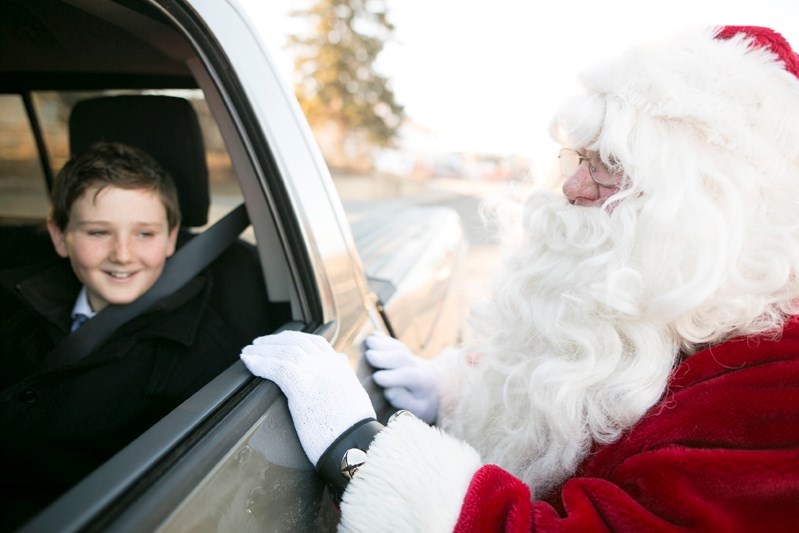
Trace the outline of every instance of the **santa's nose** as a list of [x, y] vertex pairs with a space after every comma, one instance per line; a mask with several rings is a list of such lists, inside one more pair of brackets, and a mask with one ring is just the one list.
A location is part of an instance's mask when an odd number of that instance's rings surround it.
[[589, 174], [588, 165], [585, 163], [580, 165], [574, 173], [565, 180], [562, 187], [562, 191], [569, 201], [574, 204], [589, 203], [596, 201], [598, 197], [598, 187]]

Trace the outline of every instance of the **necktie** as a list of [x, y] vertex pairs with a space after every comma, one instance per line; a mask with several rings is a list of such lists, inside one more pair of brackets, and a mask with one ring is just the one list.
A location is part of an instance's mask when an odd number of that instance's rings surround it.
[[82, 325], [91, 318], [84, 314], [77, 313], [73, 316], [73, 320], [71, 328], [71, 331], [75, 331]]

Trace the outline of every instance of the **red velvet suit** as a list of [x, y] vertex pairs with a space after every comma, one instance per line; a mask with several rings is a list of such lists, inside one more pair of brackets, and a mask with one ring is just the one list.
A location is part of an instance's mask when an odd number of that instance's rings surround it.
[[582, 464], [577, 474], [546, 501], [532, 501], [527, 485], [493, 464], [481, 467], [472, 478], [455, 528], [456, 532], [485, 531], [799, 531], [799, 320], [795, 317], [787, 325], [780, 340], [738, 338], [695, 354], [679, 365], [664, 397], [644, 418], [615, 443], [597, 449]]

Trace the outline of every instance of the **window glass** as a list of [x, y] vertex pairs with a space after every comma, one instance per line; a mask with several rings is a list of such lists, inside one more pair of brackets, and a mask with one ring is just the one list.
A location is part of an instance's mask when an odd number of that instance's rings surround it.
[[0, 95], [0, 219], [4, 224], [43, 220], [46, 216], [48, 205], [47, 189], [31, 127], [26, 114], [22, 97], [18, 95]]
[[[211, 198], [211, 208], [209, 214], [209, 224], [213, 223], [244, 201], [232, 163], [217, 124], [209, 109], [206, 101], [199, 90], [191, 91], [173, 91], [190, 100], [197, 114], [204, 139], [209, 177], [209, 183]], [[254, 245], [255, 235], [251, 226], [240, 237]]]
[[40, 92], [32, 94], [35, 111], [43, 134], [53, 176], [61, 169], [69, 157], [68, 124], [69, 114], [73, 105], [78, 101], [94, 94], [90, 93], [60, 92]]

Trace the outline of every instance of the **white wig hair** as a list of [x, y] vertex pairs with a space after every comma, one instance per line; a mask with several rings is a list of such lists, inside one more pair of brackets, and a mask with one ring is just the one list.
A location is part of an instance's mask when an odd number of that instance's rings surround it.
[[440, 424], [473, 444], [488, 462], [500, 464], [525, 480], [537, 493], [548, 491], [573, 473], [592, 445], [612, 442], [644, 415], [663, 394], [675, 362], [701, 348], [739, 335], [778, 334], [787, 316], [799, 313], [799, 81], [771, 51], [753, 46], [745, 35], [717, 40], [715, 30], [683, 33], [673, 40], [638, 47], [581, 75], [585, 92], [564, 103], [553, 120], [552, 135], [565, 146], [597, 151], [608, 166], [625, 172], [623, 187], [600, 208], [576, 207], [556, 194], [541, 192], [528, 199], [522, 219], [524, 240], [508, 258], [496, 280], [491, 300], [473, 310], [473, 326], [482, 337], [480, 363], [468, 370], [455, 411]]

